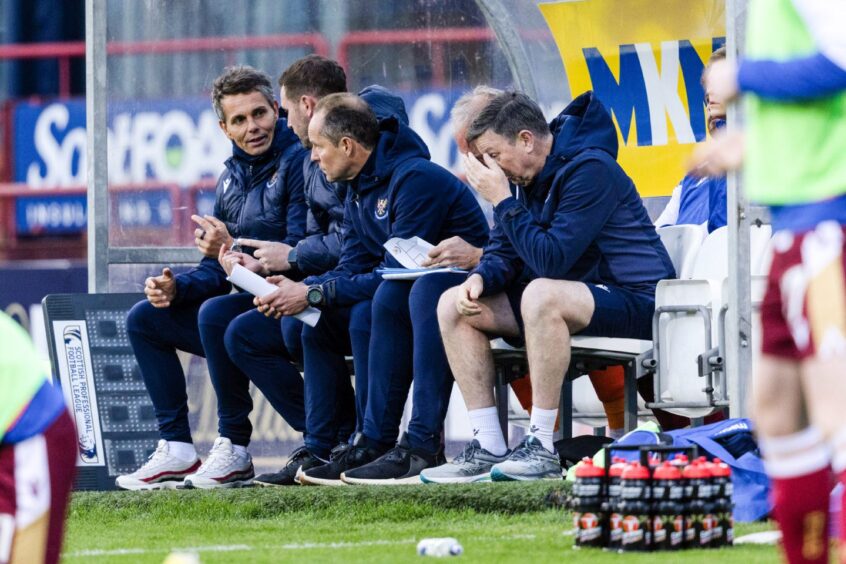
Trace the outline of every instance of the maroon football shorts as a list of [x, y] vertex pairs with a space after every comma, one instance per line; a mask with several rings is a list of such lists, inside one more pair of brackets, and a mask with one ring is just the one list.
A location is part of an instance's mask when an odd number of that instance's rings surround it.
[[846, 269], [844, 265], [844, 242], [846, 238], [846, 228], [835, 222], [827, 221], [819, 224], [814, 230], [800, 233], [783, 230], [776, 232], [773, 238], [774, 253], [761, 312], [762, 332], [762, 353], [793, 360], [802, 360], [811, 357], [827, 359], [846, 355]]
[[66, 510], [74, 475], [77, 446], [76, 432], [69, 414], [65, 411], [42, 433], [15, 444], [0, 444], [0, 563], [54, 563], [59, 561]]

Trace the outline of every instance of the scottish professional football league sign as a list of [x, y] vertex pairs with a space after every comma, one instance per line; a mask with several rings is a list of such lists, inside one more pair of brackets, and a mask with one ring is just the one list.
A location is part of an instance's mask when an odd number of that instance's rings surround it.
[[53, 330], [61, 387], [77, 430], [77, 464], [83, 466], [105, 466], [105, 462], [96, 394], [93, 378], [93, 370], [89, 350], [87, 327], [85, 321], [53, 321]]
[[573, 97], [592, 88], [612, 113], [620, 142], [619, 162], [633, 179], [642, 196], [668, 195], [684, 173], [684, 162], [696, 143], [705, 139], [707, 131], [703, 89], [700, 82], [702, 72], [711, 52], [724, 43], [725, 33], [725, 0], [576, 0], [543, 4], [539, 6], [556, 40], [566, 71]]

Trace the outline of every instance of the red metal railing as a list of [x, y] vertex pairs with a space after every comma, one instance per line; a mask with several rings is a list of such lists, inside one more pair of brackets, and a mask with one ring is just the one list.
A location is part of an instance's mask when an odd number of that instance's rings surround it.
[[[107, 52], [112, 55], [140, 55], [194, 52], [251, 50], [293, 47], [311, 47], [316, 54], [328, 56], [330, 51], [329, 44], [321, 33], [302, 33], [244, 37], [202, 37], [129, 42], [108, 42]], [[63, 98], [70, 96], [70, 59], [85, 56], [85, 42], [56, 42], [52, 43], [15, 44], [0, 45], [0, 60], [39, 59], [58, 58], [59, 94]]]
[[[107, 54], [121, 56], [220, 51], [231, 53], [242, 50], [307, 47], [317, 54], [331, 56], [330, 44], [321, 33], [299, 33], [244, 37], [208, 37], [169, 39], [150, 41], [112, 41], [107, 44]], [[444, 44], [494, 41], [495, 35], [489, 28], [442, 28], [437, 29], [383, 30], [350, 32], [343, 36], [337, 46], [336, 59], [349, 72], [350, 59], [349, 50], [354, 46], [413, 44], [425, 43], [431, 46], [432, 86], [447, 87], [446, 62]], [[24, 44], [0, 44], [0, 60], [58, 59], [59, 96], [65, 98], [71, 95], [71, 60], [85, 56], [85, 42], [56, 42]], [[17, 240], [15, 214], [16, 198], [20, 196], [52, 196], [84, 193], [85, 188], [41, 189], [35, 190], [23, 184], [0, 184], [0, 219], [4, 224], [0, 229], [0, 257], [4, 247], [13, 246]], [[201, 182], [194, 186], [173, 192], [172, 203], [181, 210], [195, 210], [198, 192], [213, 189], [213, 183]], [[189, 244], [193, 225], [187, 215], [176, 213], [174, 217], [173, 236], [184, 244]], [[7, 158], [6, 165], [11, 167], [11, 129], [7, 125], [0, 148]], [[3, 109], [7, 119], [11, 116], [11, 105]], [[154, 185], [161, 188], [162, 182]]]
[[337, 52], [337, 60], [343, 67], [349, 71], [349, 49], [354, 46], [371, 45], [427, 43], [431, 44], [432, 76], [433, 86], [440, 87], [446, 86], [446, 74], [444, 66], [444, 56], [443, 47], [444, 43], [457, 42], [480, 42], [493, 40], [495, 36], [492, 30], [485, 28], [441, 28], [437, 29], [403, 30], [382, 30], [350, 32], [343, 36], [338, 45]]

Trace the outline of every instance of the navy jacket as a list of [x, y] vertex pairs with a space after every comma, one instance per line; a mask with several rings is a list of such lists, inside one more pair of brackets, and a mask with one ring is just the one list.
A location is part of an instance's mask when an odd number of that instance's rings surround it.
[[488, 238], [488, 227], [483, 213], [470, 189], [448, 171], [430, 161], [427, 148], [418, 135], [395, 117], [380, 121], [380, 138], [372, 154], [357, 177], [352, 180], [345, 204], [344, 231], [345, 236], [340, 261], [335, 269], [320, 276], [306, 278], [305, 283], [323, 285], [327, 306], [346, 306], [372, 297], [383, 279], [373, 271], [380, 266], [400, 267], [382, 245], [392, 237], [408, 238], [416, 236], [434, 244], [453, 236], [459, 236], [471, 244], [481, 247]]
[[[306, 158], [303, 164], [303, 173], [305, 181], [305, 198], [308, 205], [308, 213], [306, 237], [296, 245], [296, 270], [308, 275], [316, 275], [329, 271], [337, 265], [342, 245], [342, 230], [344, 211], [344, 202], [348, 188], [347, 182], [329, 183], [317, 164]], [[380, 120], [394, 115], [406, 124], [408, 120], [403, 100], [379, 85], [372, 85], [358, 93], [369, 105]]]
[[[251, 156], [233, 144], [233, 154], [225, 163], [226, 168], [217, 181], [216, 198], [213, 215], [225, 223], [229, 234], [234, 238], [241, 237], [284, 242], [293, 246], [305, 235], [306, 214], [307, 210], [303, 192], [303, 161], [308, 155], [296, 136], [287, 126], [286, 119], [277, 120], [272, 144], [269, 150], [259, 156]], [[216, 258], [204, 257], [198, 266], [187, 272], [176, 276], [177, 292], [175, 302], [192, 302], [227, 293], [232, 288]]]
[[554, 143], [542, 171], [529, 187], [517, 189], [517, 194], [502, 201], [495, 207], [495, 226], [480, 263], [474, 271], [483, 277], [485, 296], [501, 292], [513, 283], [525, 283], [536, 278], [576, 280], [598, 284], [607, 284], [654, 296], [657, 280], [676, 277], [672, 263], [651, 222], [632, 181], [617, 163], [617, 134], [609, 113], [591, 91], [578, 97], [550, 123]]

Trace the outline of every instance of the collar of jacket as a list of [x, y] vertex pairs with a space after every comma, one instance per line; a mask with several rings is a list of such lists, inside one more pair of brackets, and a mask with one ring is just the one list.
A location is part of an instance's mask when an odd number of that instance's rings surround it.
[[351, 184], [355, 192], [361, 194], [377, 188], [389, 182], [396, 169], [409, 159], [418, 158], [429, 160], [430, 156], [426, 145], [418, 135], [394, 116], [379, 121], [380, 136], [375, 147], [359, 173]]
[[551, 150], [540, 173], [535, 180], [527, 189], [527, 193], [535, 198], [545, 199], [558, 172], [564, 164], [576, 158], [579, 154], [588, 149], [602, 150], [616, 160], [618, 149], [617, 133], [609, 112], [592, 91], [587, 91], [576, 98], [550, 122], [550, 129], [553, 139]]

